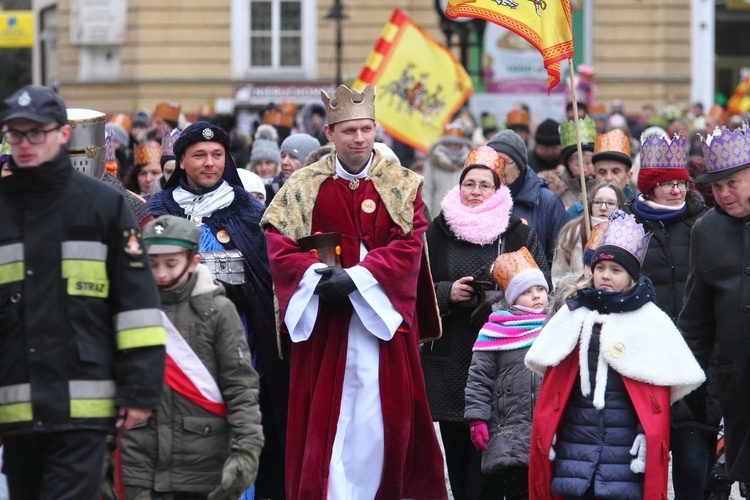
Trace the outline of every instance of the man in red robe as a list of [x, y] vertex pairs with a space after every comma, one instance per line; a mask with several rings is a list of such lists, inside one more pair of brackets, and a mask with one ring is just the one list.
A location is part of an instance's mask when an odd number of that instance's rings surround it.
[[[266, 232], [269, 257], [279, 308], [279, 324], [283, 335], [290, 338], [291, 378], [287, 434], [286, 477], [287, 498], [333, 498], [430, 499], [447, 498], [442, 457], [431, 421], [418, 354], [418, 340], [440, 334], [434, 291], [426, 265], [423, 236], [427, 226], [421, 196], [421, 177], [382, 158], [373, 146], [375, 132], [373, 88], [366, 86], [362, 93], [340, 86], [333, 95], [321, 93], [327, 112], [326, 137], [334, 143], [335, 151], [291, 176], [269, 206], [261, 223]], [[315, 253], [301, 251], [298, 239], [318, 233], [340, 233], [340, 267], [321, 264]]]

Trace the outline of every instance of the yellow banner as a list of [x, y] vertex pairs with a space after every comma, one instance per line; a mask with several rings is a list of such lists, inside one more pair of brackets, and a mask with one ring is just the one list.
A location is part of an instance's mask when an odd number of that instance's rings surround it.
[[547, 85], [548, 92], [560, 82], [560, 62], [573, 56], [573, 46], [569, 0], [496, 0], [479, 2], [479, 0], [448, 0], [444, 13], [450, 18], [467, 17], [484, 19], [514, 32], [528, 41], [541, 53], [548, 74]]
[[469, 76], [450, 51], [438, 43], [400, 11], [395, 9], [353, 86], [360, 91], [367, 82], [376, 87], [375, 107], [377, 120], [392, 137], [423, 151], [442, 135], [444, 126], [473, 91]]
[[19, 48], [32, 47], [34, 39], [34, 17], [32, 11], [0, 11], [0, 48]]

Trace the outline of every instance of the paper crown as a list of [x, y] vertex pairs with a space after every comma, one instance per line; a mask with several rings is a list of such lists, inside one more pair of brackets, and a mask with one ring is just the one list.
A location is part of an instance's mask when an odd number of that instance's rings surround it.
[[651, 233], [645, 233], [642, 225], [636, 222], [635, 217], [617, 209], [610, 217], [609, 221], [598, 224], [597, 226], [606, 225], [605, 230], [598, 248], [609, 245], [618, 247], [626, 251], [631, 255], [642, 265], [649, 242], [651, 237]]
[[129, 115], [122, 113], [116, 113], [109, 119], [109, 123], [119, 124], [129, 135], [132, 128], [132, 119]]
[[671, 169], [685, 169], [686, 162], [685, 141], [683, 137], [678, 135], [671, 139], [669, 137], [653, 134], [649, 136], [641, 138], [641, 169], [648, 168]]
[[504, 291], [506, 291], [513, 278], [523, 271], [535, 269], [539, 270], [537, 265], [532, 256], [526, 247], [521, 247], [519, 251], [504, 253], [498, 256], [493, 263], [491, 271], [492, 276], [497, 285]]
[[583, 261], [584, 265], [589, 265], [598, 247], [600, 246], [608, 225], [608, 220], [597, 224], [592, 227], [590, 234], [583, 251]]
[[724, 178], [750, 165], [750, 140], [746, 122], [740, 127], [731, 132], [725, 128], [715, 128], [714, 132], [705, 138], [701, 137], [701, 143], [706, 164], [706, 170], [695, 177], [698, 182], [713, 182]]
[[613, 129], [606, 133], [597, 136], [594, 145], [594, 154], [591, 160], [595, 163], [600, 160], [609, 159], [624, 163], [629, 169], [632, 164], [632, 160], [630, 156], [630, 145], [628, 136], [621, 129]]
[[522, 109], [515, 108], [508, 113], [506, 117], [506, 127], [517, 126], [528, 127], [529, 123], [529, 115], [527, 111]]
[[10, 157], [11, 153], [10, 146], [7, 141], [7, 135], [4, 135], [2, 141], [0, 144], [0, 165], [4, 163]]
[[479, 165], [484, 166], [496, 173], [499, 179], [503, 179], [505, 168], [505, 159], [498, 154], [494, 149], [488, 146], [480, 146], [469, 153], [463, 167], [465, 169], [472, 166]]
[[271, 125], [275, 127], [284, 127], [291, 128], [294, 123], [294, 119], [296, 111], [296, 105], [291, 102], [283, 102], [279, 107], [273, 106], [266, 110], [263, 116], [263, 123]]
[[178, 104], [165, 102], [162, 102], [157, 104], [153, 114], [153, 116], [159, 117], [169, 121], [176, 122], [179, 120], [179, 115], [182, 107]]
[[173, 150], [174, 144], [179, 137], [180, 137], [181, 133], [178, 129], [174, 129], [170, 131], [164, 129], [161, 147], [161, 156], [175, 156]]
[[321, 97], [326, 109], [327, 120], [329, 124], [333, 124], [348, 120], [359, 119], [375, 119], [375, 115], [374, 100], [375, 96], [373, 87], [367, 84], [361, 92], [350, 89], [344, 85], [340, 85], [333, 94], [328, 95], [325, 91], [321, 90]]
[[105, 132], [105, 153], [104, 162], [112, 162], [116, 161], [115, 152], [115, 148], [114, 131], [110, 130]]
[[143, 165], [155, 163], [155, 164], [160, 165], [160, 161], [162, 153], [162, 147], [157, 141], [149, 141], [142, 145], [136, 145], [134, 149], [135, 155], [135, 165]]
[[[596, 125], [594, 121], [587, 115], [581, 121], [579, 118], [579, 127], [580, 139], [582, 144], [594, 144], [597, 138]], [[576, 144], [575, 122], [571, 120], [563, 123], [559, 126], [559, 130], [562, 148], [568, 147]]]

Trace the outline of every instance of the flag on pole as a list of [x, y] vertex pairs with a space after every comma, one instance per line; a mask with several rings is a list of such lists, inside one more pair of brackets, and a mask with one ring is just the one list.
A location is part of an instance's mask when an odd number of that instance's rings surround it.
[[376, 87], [375, 103], [377, 120], [391, 136], [413, 147], [425, 151], [429, 145], [440, 137], [444, 127], [451, 117], [464, 103], [473, 90], [471, 80], [462, 66], [448, 49], [438, 43], [397, 8], [391, 16], [352, 87], [361, 91], [367, 83]]
[[740, 114], [750, 110], [750, 71], [748, 71], [744, 78], [739, 83], [732, 95], [727, 104], [727, 110], [733, 114]]
[[444, 13], [450, 18], [465, 17], [480, 18], [501, 26], [521, 36], [534, 46], [541, 54], [548, 74], [547, 81], [547, 91], [551, 91], [560, 81], [560, 62], [573, 57], [573, 46], [570, 7], [570, 0], [448, 0]]

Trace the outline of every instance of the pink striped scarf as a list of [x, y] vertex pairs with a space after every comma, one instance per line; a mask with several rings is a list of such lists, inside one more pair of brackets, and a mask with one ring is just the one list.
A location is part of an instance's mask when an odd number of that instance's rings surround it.
[[514, 314], [508, 310], [501, 310], [492, 313], [480, 331], [473, 347], [473, 351], [486, 351], [509, 350], [524, 348], [530, 346], [539, 334], [546, 316], [544, 313], [536, 314], [525, 312], [521, 314]]

